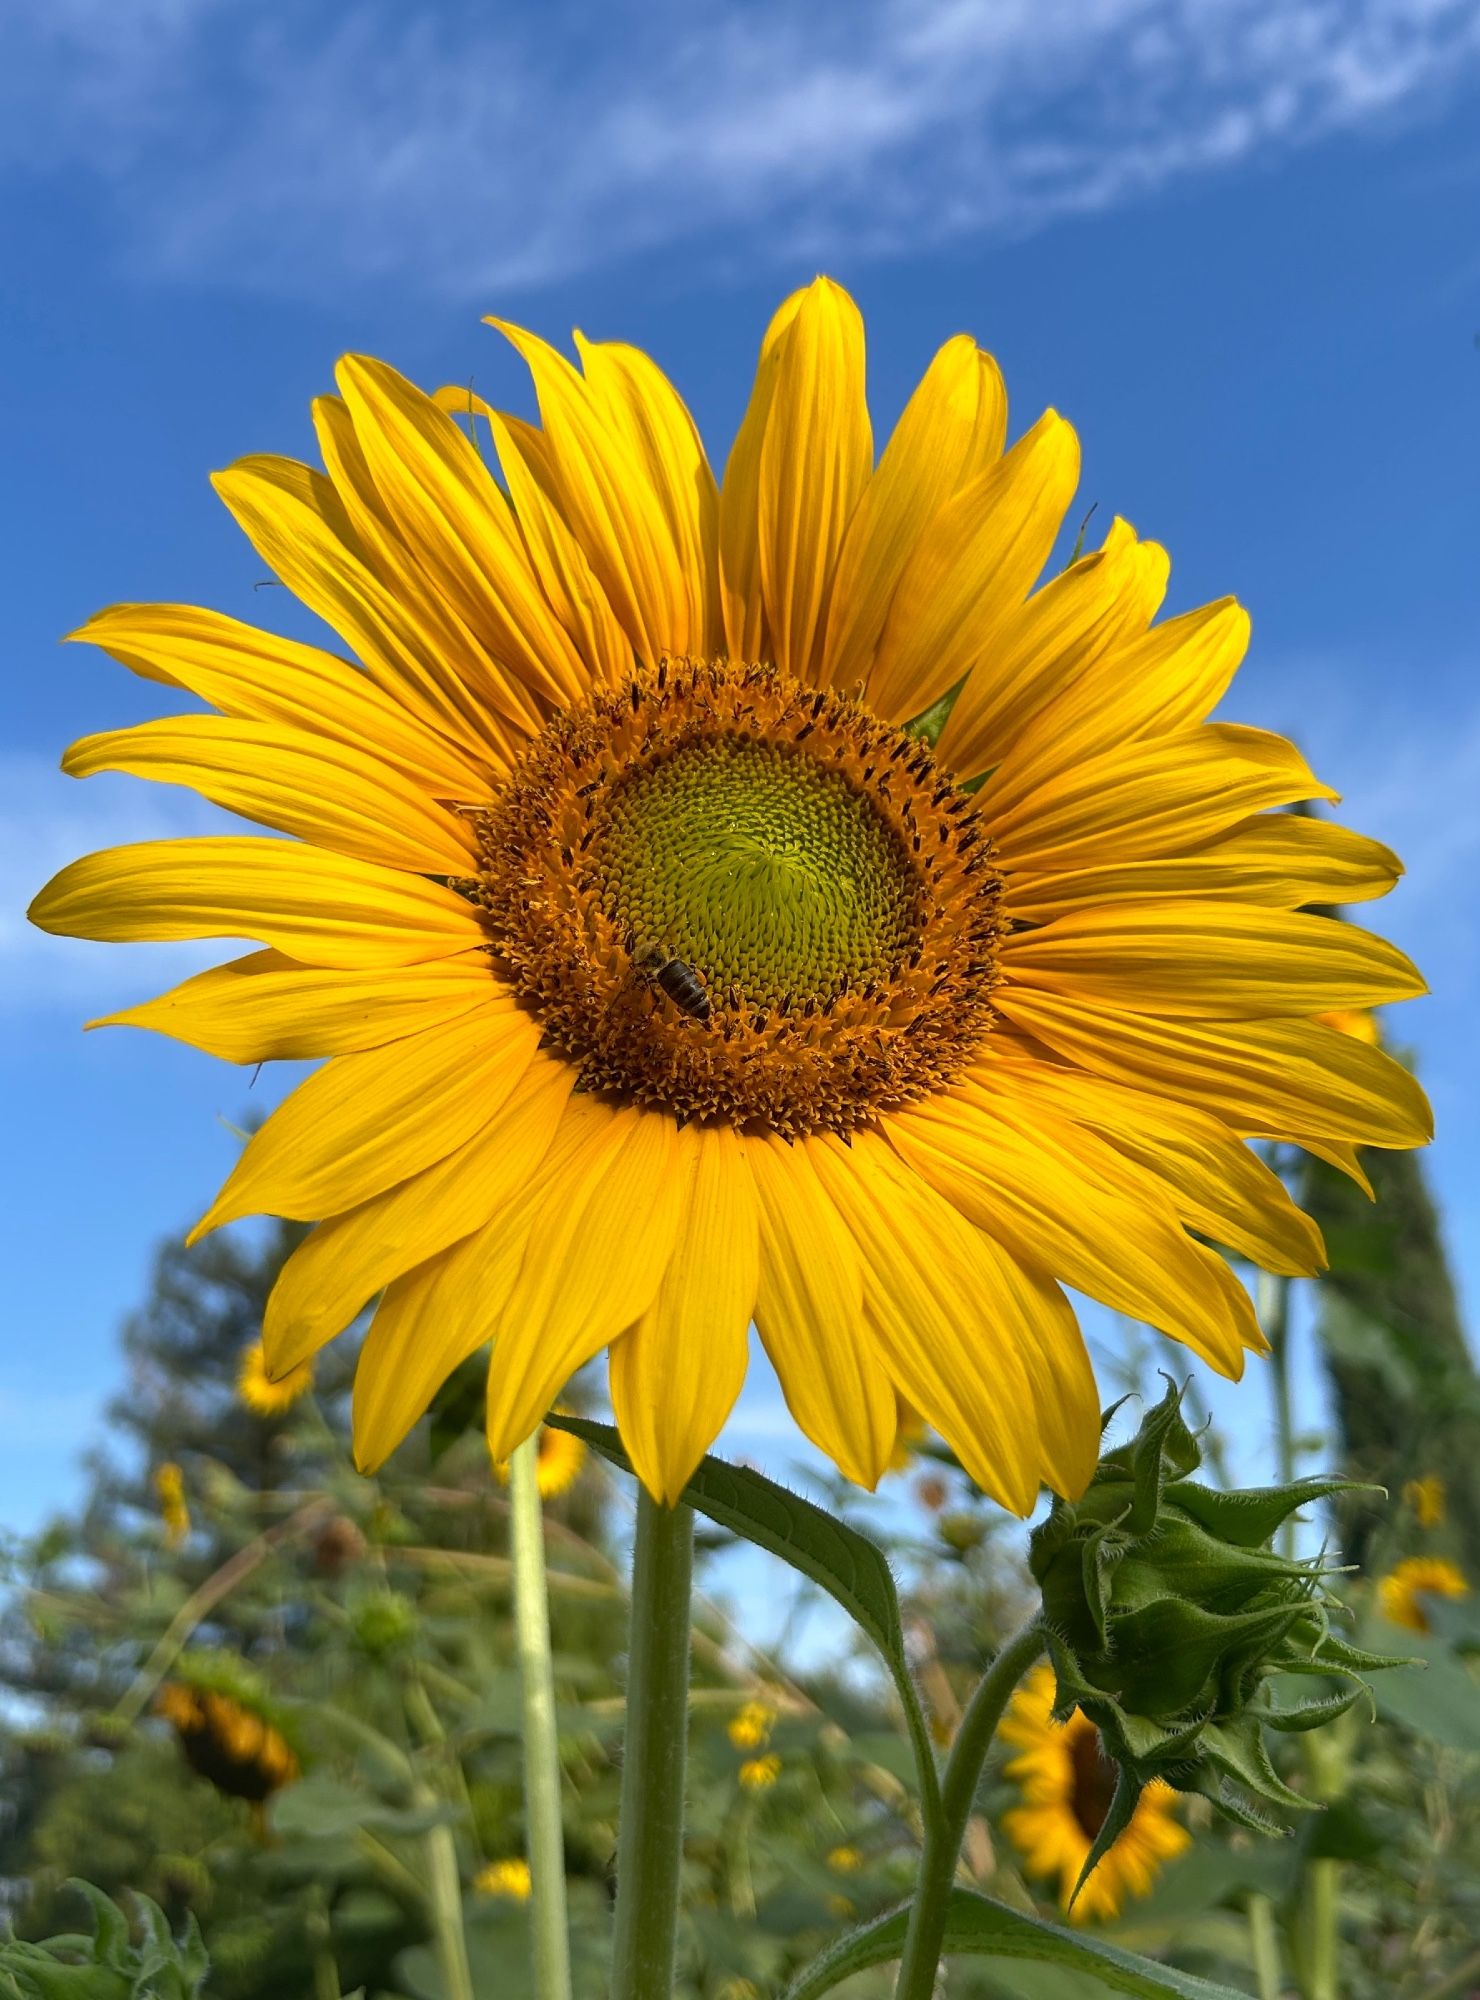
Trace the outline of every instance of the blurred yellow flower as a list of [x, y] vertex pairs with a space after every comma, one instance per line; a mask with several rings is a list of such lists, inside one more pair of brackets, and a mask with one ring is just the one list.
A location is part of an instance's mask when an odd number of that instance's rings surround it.
[[1433, 1630], [1422, 1600], [1427, 1595], [1456, 1600], [1468, 1595], [1470, 1586], [1463, 1572], [1452, 1562], [1438, 1557], [1412, 1557], [1401, 1561], [1377, 1582], [1378, 1600], [1384, 1615], [1393, 1623], [1421, 1633]]
[[159, 1503], [166, 1547], [178, 1547], [190, 1531], [191, 1519], [185, 1499], [183, 1474], [179, 1465], [172, 1461], [164, 1461], [156, 1468], [153, 1482]]
[[748, 1760], [740, 1765], [738, 1775], [741, 1785], [750, 1790], [763, 1790], [773, 1785], [779, 1776], [782, 1768], [781, 1758], [775, 1753], [770, 1753]]
[[[576, 1481], [586, 1461], [588, 1449], [584, 1441], [573, 1434], [546, 1424], [540, 1428], [537, 1450], [537, 1485], [541, 1499], [550, 1499], [566, 1492]], [[509, 1471], [508, 1459], [494, 1460], [494, 1472], [501, 1482], [507, 1483]], [[555, 1404], [551, 1414], [562, 1415], [573, 1414], [564, 1405]]]
[[1443, 1479], [1434, 1474], [1404, 1483], [1401, 1496], [1413, 1512], [1420, 1526], [1427, 1529], [1442, 1525], [1445, 1517], [1446, 1488]]
[[768, 1742], [777, 1718], [777, 1711], [766, 1702], [752, 1701], [746, 1703], [728, 1724], [728, 1738], [735, 1748], [742, 1751], [760, 1749]]
[[1108, 1813], [1115, 1784], [1115, 1769], [1104, 1756], [1098, 1731], [1078, 1710], [1065, 1725], [1051, 1719], [1055, 1683], [1052, 1669], [1043, 1663], [1033, 1669], [1012, 1698], [999, 1734], [1022, 1751], [1004, 1767], [1016, 1782], [1024, 1802], [1003, 1815], [1003, 1829], [1021, 1853], [1029, 1874], [1058, 1876], [1059, 1900], [1074, 1922], [1117, 1916], [1127, 1898], [1148, 1895], [1165, 1862], [1184, 1852], [1192, 1838], [1173, 1816], [1176, 1793], [1159, 1778], [1146, 1786], [1132, 1820], [1099, 1863], [1070, 1909], [1069, 1901], [1095, 1839]]
[[523, 1857], [512, 1857], [487, 1863], [477, 1871], [473, 1878], [473, 1889], [481, 1895], [526, 1902], [532, 1894], [532, 1878], [528, 1863]]
[[840, 1921], [847, 1921], [856, 1915], [856, 1906], [852, 1899], [843, 1894], [833, 1893], [826, 1898], [826, 1904], [829, 1914]]
[[269, 1373], [262, 1341], [251, 1343], [242, 1355], [237, 1378], [237, 1392], [242, 1403], [256, 1415], [267, 1417], [282, 1414], [311, 1389], [314, 1377], [313, 1363], [309, 1360], [292, 1367], [276, 1378]]
[[827, 1856], [827, 1865], [837, 1872], [847, 1874], [858, 1873], [863, 1866], [863, 1857], [859, 1849], [854, 1846], [845, 1844], [834, 1848]]
[[[676, 389], [642, 352], [578, 337], [579, 367], [531, 332], [497, 321], [533, 375], [538, 427], [351, 354], [313, 413], [325, 469], [256, 454], [215, 475], [218, 492], [281, 581], [338, 633], [334, 652], [186, 605], [118, 604], [74, 634], [211, 708], [87, 736], [65, 753], [70, 775], [127, 771], [189, 786], [273, 835], [148, 842], [76, 860], [37, 895], [31, 918], [51, 933], [114, 940], [252, 936], [263, 947], [114, 1017], [238, 1061], [324, 1059], [256, 1131], [192, 1238], [252, 1213], [316, 1220], [268, 1299], [263, 1331], [274, 1374], [286, 1378], [377, 1299], [353, 1397], [357, 1463], [378, 1468], [462, 1361], [492, 1342], [486, 1425], [496, 1460], [532, 1434], [572, 1373], [605, 1349], [616, 1421], [637, 1474], [672, 1503], [741, 1392], [755, 1322], [799, 1426], [848, 1478], [872, 1489], [896, 1456], [902, 1400], [952, 1446], [971, 1480], [1016, 1515], [1088, 1485], [1099, 1453], [1100, 1396], [1066, 1286], [1157, 1327], [1233, 1379], [1265, 1345], [1248, 1292], [1207, 1238], [1287, 1275], [1320, 1268], [1320, 1235], [1243, 1140], [1258, 1132], [1351, 1164], [1351, 1147], [1423, 1144], [1430, 1113], [1411, 1075], [1318, 1018], [1422, 993], [1417, 969], [1382, 938], [1305, 910], [1383, 895], [1401, 872], [1389, 850], [1340, 826], [1277, 809], [1335, 795], [1283, 738], [1217, 720], [1250, 626], [1230, 597], [1161, 620], [1169, 558], [1117, 518], [1099, 548], [1047, 575], [1079, 479], [1079, 439], [1052, 409], [1007, 447], [1007, 395], [997, 363], [964, 334], [943, 344], [876, 458], [861, 313], [842, 287], [820, 276], [774, 314], [721, 480]], [[502, 481], [453, 415], [490, 429]]]
[[1380, 1034], [1375, 1015], [1370, 1009], [1338, 1009], [1321, 1014], [1317, 1018], [1323, 1024], [1369, 1045], [1380, 1046]]

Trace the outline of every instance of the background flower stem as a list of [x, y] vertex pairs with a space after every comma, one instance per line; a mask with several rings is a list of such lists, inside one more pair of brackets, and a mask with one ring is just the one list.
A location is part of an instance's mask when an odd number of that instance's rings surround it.
[[538, 1485], [538, 1431], [513, 1451], [509, 1471], [515, 1616], [522, 1685], [527, 1860], [531, 1871], [531, 1909], [536, 1987], [539, 2000], [570, 2000], [571, 1985], [562, 1818], [562, 1798], [541, 1506]]
[[612, 2000], [651, 2000], [673, 1989], [683, 1832], [694, 1516], [688, 1507], [664, 1508], [640, 1488], [635, 1542], [618, 1850]]
[[896, 1989], [896, 2000], [930, 2000], [934, 1991], [949, 1901], [965, 1829], [990, 1744], [1015, 1687], [1045, 1647], [1044, 1633], [1036, 1615], [1002, 1646], [969, 1702], [945, 1767], [939, 1813], [927, 1816], [923, 1852]]

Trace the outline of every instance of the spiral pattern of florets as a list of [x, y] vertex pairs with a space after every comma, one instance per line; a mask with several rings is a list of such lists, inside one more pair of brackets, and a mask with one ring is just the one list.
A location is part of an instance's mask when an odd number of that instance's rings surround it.
[[[582, 1086], [689, 1118], [721, 1118], [743, 1129], [797, 1136], [820, 1128], [844, 1133], [957, 1077], [991, 1026], [1001, 883], [971, 800], [938, 770], [928, 746], [875, 718], [855, 698], [804, 688], [768, 667], [672, 660], [553, 718], [487, 809], [476, 814], [483, 870], [467, 887], [483, 909], [498, 965], [541, 1018], [549, 1041], [580, 1067]], [[701, 988], [708, 1009], [676, 1003]]]

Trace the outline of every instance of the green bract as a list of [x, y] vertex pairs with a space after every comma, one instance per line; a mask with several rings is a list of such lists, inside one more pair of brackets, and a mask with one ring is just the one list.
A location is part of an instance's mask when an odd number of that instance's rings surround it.
[[[1326, 1586], [1331, 1566], [1278, 1553], [1271, 1542], [1280, 1525], [1298, 1508], [1355, 1485], [1339, 1478], [1311, 1478], [1276, 1487], [1224, 1492], [1195, 1481], [1201, 1449], [1181, 1416], [1181, 1390], [1170, 1383], [1164, 1400], [1148, 1413], [1134, 1439], [1104, 1455], [1082, 1499], [1058, 1501], [1030, 1539], [1030, 1564], [1042, 1591], [1048, 1646], [1057, 1681], [1056, 1717], [1066, 1719], [1077, 1707], [1094, 1723], [1120, 1772], [1114, 1802], [1085, 1867], [1086, 1875], [1129, 1821], [1143, 1788], [1154, 1777], [1209, 1798], [1228, 1818], [1270, 1831], [1255, 1799], [1303, 1810], [1315, 1803], [1289, 1788], [1276, 1773], [1263, 1741], [1263, 1729], [1304, 1730], [1333, 1719], [1364, 1694], [1363, 1672], [1403, 1662], [1355, 1648], [1331, 1631], [1331, 1614], [1341, 1608]], [[1269, 1682], [1279, 1673], [1326, 1677], [1343, 1685], [1294, 1707], [1276, 1707]]]

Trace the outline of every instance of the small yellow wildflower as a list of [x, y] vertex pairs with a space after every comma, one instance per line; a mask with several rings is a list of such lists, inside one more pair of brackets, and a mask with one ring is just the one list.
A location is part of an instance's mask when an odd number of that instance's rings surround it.
[[311, 1388], [314, 1377], [312, 1362], [302, 1362], [277, 1378], [268, 1373], [262, 1342], [257, 1341], [244, 1351], [237, 1376], [237, 1392], [242, 1403], [255, 1414], [265, 1417], [276, 1416], [286, 1411]]
[[856, 1915], [856, 1906], [850, 1898], [844, 1895], [835, 1893], [827, 1896], [826, 1905], [829, 1914], [839, 1921], [848, 1921]]
[[863, 1868], [863, 1857], [859, 1849], [851, 1845], [843, 1844], [833, 1849], [826, 1857], [828, 1866], [835, 1871], [844, 1874], [858, 1873]]
[[1444, 1522], [1446, 1491], [1444, 1481], [1434, 1474], [1409, 1481], [1402, 1488], [1402, 1497], [1413, 1512], [1422, 1528], [1429, 1529], [1440, 1525]]
[[1377, 1046], [1381, 1042], [1375, 1014], [1370, 1009], [1341, 1009], [1325, 1012], [1317, 1016], [1318, 1021], [1369, 1045]]
[[741, 1763], [738, 1775], [741, 1785], [750, 1790], [764, 1790], [774, 1785], [782, 1769], [780, 1756], [773, 1752]]
[[179, 1546], [189, 1532], [191, 1521], [184, 1495], [183, 1473], [179, 1465], [171, 1460], [159, 1464], [154, 1474], [153, 1483], [159, 1502], [166, 1547], [173, 1549]]
[[524, 1858], [512, 1857], [488, 1863], [478, 1870], [473, 1879], [473, 1887], [478, 1894], [522, 1902], [528, 1900], [532, 1891], [532, 1880], [529, 1865]]
[[1413, 1557], [1400, 1562], [1378, 1582], [1378, 1599], [1384, 1615], [1393, 1623], [1421, 1633], [1429, 1633], [1432, 1627], [1422, 1600], [1426, 1595], [1456, 1599], [1469, 1595], [1470, 1586], [1462, 1571], [1453, 1563], [1443, 1558]]
[[776, 1709], [763, 1702], [751, 1701], [742, 1707], [728, 1725], [729, 1740], [737, 1750], [748, 1751], [763, 1749], [768, 1742], [777, 1717]]
[[[580, 1438], [546, 1424], [540, 1428], [537, 1452], [537, 1487], [541, 1499], [550, 1499], [566, 1492], [576, 1481], [587, 1458], [587, 1446]], [[501, 1483], [507, 1484], [509, 1469], [508, 1460], [494, 1460], [494, 1470]], [[565, 1416], [573, 1413], [563, 1405], [557, 1403], [550, 1414]]]

